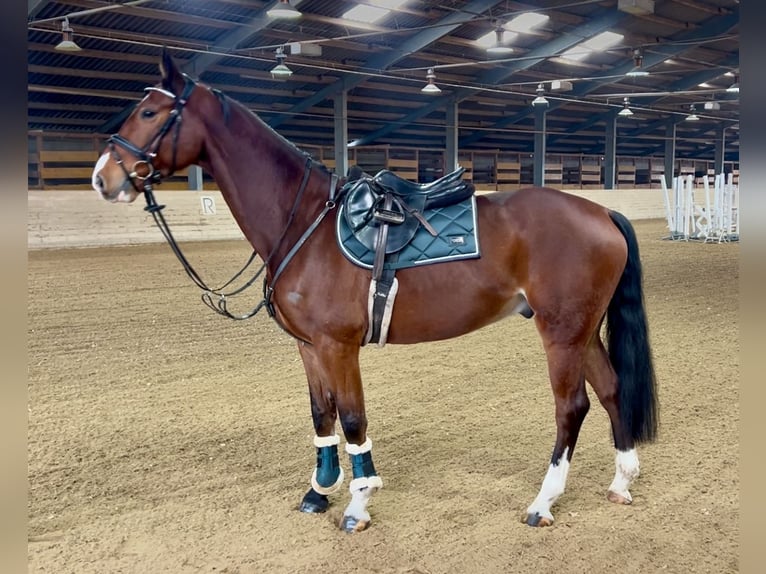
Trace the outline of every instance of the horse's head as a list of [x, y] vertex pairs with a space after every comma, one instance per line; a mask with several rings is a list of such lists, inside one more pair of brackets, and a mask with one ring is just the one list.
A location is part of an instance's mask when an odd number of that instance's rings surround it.
[[199, 114], [183, 110], [194, 107], [208, 89], [197, 89], [197, 84], [180, 72], [167, 51], [163, 50], [160, 66], [162, 78], [160, 85], [146, 89], [148, 93], [138, 104], [123, 124], [118, 133], [111, 136], [106, 149], [97, 162], [92, 175], [92, 186], [103, 198], [115, 202], [132, 202], [144, 188], [145, 182], [154, 182], [196, 162], [202, 152], [204, 131]]

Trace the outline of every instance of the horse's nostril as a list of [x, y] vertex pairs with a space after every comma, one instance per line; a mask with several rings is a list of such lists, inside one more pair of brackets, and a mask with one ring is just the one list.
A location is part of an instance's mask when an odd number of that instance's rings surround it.
[[104, 183], [103, 178], [99, 175], [97, 175], [95, 179], [96, 185], [99, 190], [103, 192], [104, 188]]

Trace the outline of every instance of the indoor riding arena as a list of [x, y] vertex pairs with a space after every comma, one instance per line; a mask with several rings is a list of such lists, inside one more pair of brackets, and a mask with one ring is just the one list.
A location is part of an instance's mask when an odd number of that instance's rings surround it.
[[[28, 19], [28, 571], [35, 573], [539, 573], [732, 573], [740, 571], [739, 376], [739, 0], [336, 1], [29, 0]], [[449, 254], [432, 255], [431, 246], [444, 243]], [[350, 240], [367, 252], [353, 260]]]

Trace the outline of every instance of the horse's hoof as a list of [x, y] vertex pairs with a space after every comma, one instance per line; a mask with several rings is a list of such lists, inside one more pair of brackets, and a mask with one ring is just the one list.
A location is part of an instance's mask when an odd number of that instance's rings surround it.
[[618, 504], [628, 505], [632, 503], [632, 499], [628, 493], [627, 497], [610, 490], [607, 494], [607, 499], [611, 502]]
[[299, 509], [301, 512], [308, 513], [324, 513], [329, 506], [329, 501], [328, 496], [317, 493], [312, 487], [304, 496], [300, 504]]
[[368, 528], [370, 524], [370, 522], [366, 520], [361, 520], [356, 518], [352, 516], [344, 516], [341, 521], [340, 525], [340, 529], [348, 533], [352, 533], [361, 532]]
[[529, 526], [536, 527], [543, 527], [552, 526], [554, 521], [553, 518], [549, 518], [541, 515], [536, 512], [535, 513], [527, 514], [522, 517], [522, 522]]

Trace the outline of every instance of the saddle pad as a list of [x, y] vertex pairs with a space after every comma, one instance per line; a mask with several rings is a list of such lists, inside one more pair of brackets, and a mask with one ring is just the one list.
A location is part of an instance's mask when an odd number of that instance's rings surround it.
[[[476, 207], [475, 195], [460, 202], [449, 206], [427, 210], [423, 213], [426, 219], [438, 233], [435, 238], [422, 226], [418, 229], [412, 241], [399, 251], [397, 262], [385, 262], [385, 269], [401, 269], [428, 264], [481, 257], [477, 232]], [[341, 251], [352, 263], [365, 268], [372, 269], [375, 253], [356, 239], [347, 222], [341, 204], [336, 219], [336, 238]]]

